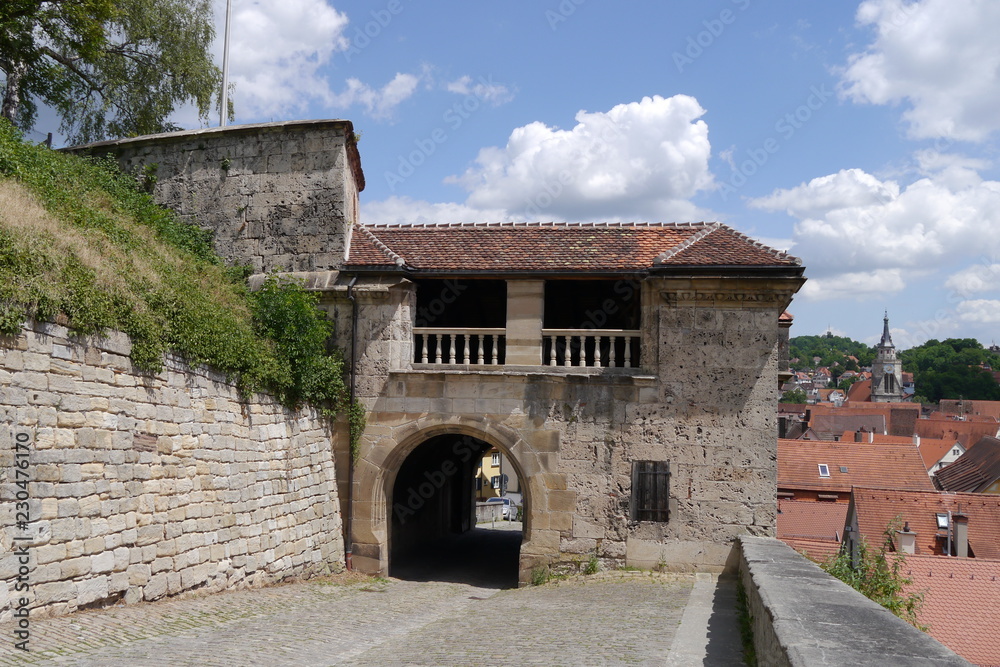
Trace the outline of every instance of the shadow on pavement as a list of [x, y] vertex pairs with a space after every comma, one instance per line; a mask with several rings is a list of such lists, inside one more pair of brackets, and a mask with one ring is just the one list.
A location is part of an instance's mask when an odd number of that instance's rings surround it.
[[522, 532], [512, 530], [494, 530], [475, 528], [466, 533], [423, 544], [420, 548], [404, 554], [394, 555], [389, 574], [395, 578], [412, 581], [441, 581], [467, 584], [487, 588], [515, 588], [518, 583], [518, 566]]
[[733, 576], [719, 576], [711, 602], [711, 612], [708, 622], [704, 665], [744, 665], [742, 639], [740, 634], [737, 604], [737, 579]]

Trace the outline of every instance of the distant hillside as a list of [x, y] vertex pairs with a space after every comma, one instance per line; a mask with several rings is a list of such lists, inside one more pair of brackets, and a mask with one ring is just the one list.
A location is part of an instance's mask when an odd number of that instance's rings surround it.
[[[799, 336], [790, 339], [789, 356], [792, 361], [790, 365], [793, 369], [800, 370], [815, 368], [821, 366], [832, 367], [837, 365], [847, 370], [856, 370], [860, 366], [870, 366], [875, 355], [875, 350], [861, 343], [848, 338], [829, 335], [821, 336]], [[850, 356], [857, 358], [857, 362], [850, 360]], [[819, 361], [813, 361], [818, 357]]]
[[1000, 400], [1000, 385], [997, 381], [995, 372], [1000, 370], [1000, 355], [987, 349], [975, 339], [949, 339], [942, 341], [932, 339], [920, 346], [903, 351], [899, 355], [905, 371], [913, 372], [918, 396], [935, 403], [943, 399]]
[[228, 375], [245, 391], [268, 389], [290, 405], [306, 401], [333, 407], [344, 397], [340, 359], [326, 354], [324, 347], [331, 325], [315, 306], [315, 298], [300, 286], [271, 279], [260, 292], [251, 294], [245, 287], [246, 270], [225, 266], [212, 249], [209, 233], [182, 222], [140, 190], [135, 179], [119, 173], [116, 164], [66, 155], [25, 142], [9, 123], [0, 118], [0, 334], [16, 335], [26, 318], [61, 322], [80, 335], [118, 329], [131, 336], [132, 360], [139, 369], [154, 372], [161, 368], [164, 352], [178, 353], [194, 365], [206, 364]]

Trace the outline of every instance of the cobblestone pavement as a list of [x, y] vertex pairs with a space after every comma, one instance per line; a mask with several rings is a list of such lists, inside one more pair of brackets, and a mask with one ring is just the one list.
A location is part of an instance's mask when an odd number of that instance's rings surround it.
[[529, 588], [501, 590], [451, 582], [422, 582], [380, 579], [312, 581], [191, 598], [81, 612], [61, 618], [31, 620], [31, 654], [13, 649], [13, 625], [0, 624], [0, 665], [148, 666], [175, 665], [233, 666], [240, 665], [574, 665], [665, 664], [696, 577], [611, 572]]

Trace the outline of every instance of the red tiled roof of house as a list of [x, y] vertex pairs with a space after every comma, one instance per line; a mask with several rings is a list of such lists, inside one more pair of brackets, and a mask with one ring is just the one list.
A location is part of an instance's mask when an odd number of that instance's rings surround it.
[[967, 449], [986, 436], [996, 437], [1000, 424], [995, 421], [961, 421], [940, 416], [936, 418], [920, 419], [916, 421], [915, 428], [917, 434], [922, 438], [952, 439], [961, 442]]
[[1000, 421], [1000, 401], [974, 400], [942, 399], [939, 404], [940, 410], [947, 414], [963, 414], [992, 417]]
[[833, 503], [779, 499], [777, 519], [777, 535], [779, 539], [792, 538], [801, 538], [831, 541], [839, 545], [845, 525], [848, 506], [844, 503]]
[[941, 460], [957, 444], [956, 440], [925, 438], [921, 438], [918, 448], [925, 465], [929, 470]]
[[968, 517], [968, 539], [971, 552], [978, 558], [1000, 558], [1000, 496], [985, 494], [955, 493], [859, 487], [852, 492], [852, 503], [857, 517], [858, 529], [870, 545], [877, 546], [882, 543], [884, 530], [897, 515], [902, 522], [908, 523], [911, 531], [916, 532], [916, 554], [943, 554], [943, 541], [936, 536], [947, 532], [937, 528], [937, 513], [962, 512]]
[[[885, 419], [885, 426], [884, 431], [891, 435], [906, 437], [912, 437], [916, 429], [916, 425], [920, 414], [920, 408], [919, 404], [901, 403], [884, 403], [858, 402], [855, 397], [839, 408], [828, 406], [816, 406], [812, 411], [812, 416], [835, 414], [840, 415], [861, 415], [882, 414]], [[857, 382], [851, 388], [855, 387], [863, 383]]]
[[1000, 479], [1000, 439], [986, 436], [979, 440], [954, 462], [937, 471], [935, 477], [938, 484], [943, 490], [961, 492], [981, 492]]
[[870, 401], [871, 393], [871, 380], [861, 380], [852, 384], [848, 391], [847, 401], [852, 407], [856, 404], [863, 404]]
[[997, 638], [997, 630], [1000, 626], [1000, 560], [964, 559], [936, 556], [906, 556], [902, 572], [912, 582], [905, 588], [910, 592], [924, 592], [923, 604], [918, 614], [918, 622], [929, 627], [929, 634], [970, 662], [980, 665], [1000, 665], [1000, 642]]
[[863, 428], [868, 431], [883, 432], [886, 428], [885, 416], [880, 414], [858, 414], [849, 412], [842, 414], [811, 414], [810, 427], [819, 434], [839, 435], [847, 431], [856, 431]]
[[459, 224], [388, 225], [355, 225], [347, 265], [355, 268], [401, 266], [417, 271], [553, 272], [563, 271], [602, 272], [649, 270], [659, 267], [713, 266], [794, 268], [802, 265], [799, 259], [765, 246], [720, 223], [465, 223]]
[[913, 438], [898, 436], [885, 435], [880, 433], [849, 431], [845, 431], [840, 437], [840, 441], [847, 442], [866, 442], [896, 444], [914, 444]]
[[[893, 486], [897, 488], [934, 491], [934, 487], [914, 444], [882, 444], [778, 439], [778, 463], [777, 486], [782, 489], [839, 492], [849, 492], [853, 486]], [[820, 477], [819, 464], [828, 466], [830, 477]]]
[[[821, 563], [836, 555], [840, 551], [841, 543], [833, 541], [807, 538], [780, 537], [778, 538], [796, 551], [816, 562]], [[835, 505], [846, 508], [847, 506], [842, 503], [836, 503]]]
[[783, 311], [779, 318], [779, 323], [791, 323], [794, 319], [792, 314], [787, 311]]

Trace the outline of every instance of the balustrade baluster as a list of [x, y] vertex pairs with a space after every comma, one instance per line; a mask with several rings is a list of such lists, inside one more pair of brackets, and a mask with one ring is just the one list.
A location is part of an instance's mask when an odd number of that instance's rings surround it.
[[609, 337], [609, 360], [608, 367], [616, 367], [616, 353], [615, 349], [617, 337], [613, 335]]
[[556, 358], [557, 336], [549, 336], [550, 345], [549, 366], [556, 366]]
[[564, 361], [563, 366], [567, 367], [571, 366], [571, 336], [567, 335], [565, 338], [564, 357]]
[[499, 337], [496, 333], [491, 336], [492, 340], [492, 365], [498, 365], [499, 349], [499, 343], [498, 339]]
[[428, 363], [427, 344], [427, 336], [424, 334], [418, 334], [420, 339], [419, 352], [419, 357], [423, 363]]
[[460, 336], [462, 340], [461, 349], [461, 359], [457, 355], [454, 363], [470, 363], [468, 360], [468, 340], [469, 336], [466, 334], [462, 335], [456, 334], [455, 338], [457, 347]]
[[485, 336], [482, 334], [477, 335], [478, 349], [478, 364], [483, 366], [485, 357], [484, 356], [484, 342]]
[[601, 337], [599, 334], [594, 337], [594, 367], [602, 367], [601, 358], [600, 345]]
[[443, 363], [442, 354], [442, 334], [436, 334], [436, 363], [439, 364]]
[[631, 368], [631, 344], [632, 336], [626, 336], [625, 339], [624, 362], [624, 368]]

